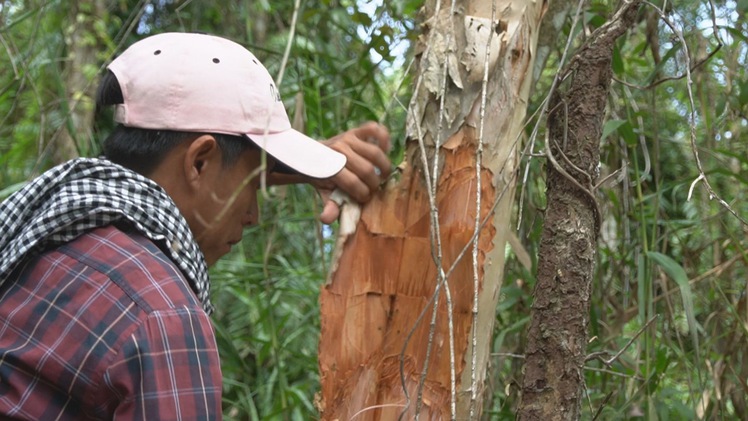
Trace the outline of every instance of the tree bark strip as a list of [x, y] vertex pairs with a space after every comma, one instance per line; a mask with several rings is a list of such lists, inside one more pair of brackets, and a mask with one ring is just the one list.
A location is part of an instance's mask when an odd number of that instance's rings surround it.
[[[539, 25], [546, 2], [539, 0], [497, 0], [495, 10], [490, 0], [458, 1], [453, 15], [447, 1], [437, 13], [432, 0], [424, 8], [423, 34], [418, 43], [418, 84], [409, 114], [406, 162], [400, 167], [399, 181], [393, 180], [363, 209], [356, 225], [356, 209], [345, 205], [338, 246], [327, 285], [321, 291], [321, 334], [319, 352], [321, 391], [317, 401], [323, 420], [380, 420], [413, 419], [418, 407], [422, 419], [442, 420], [452, 418], [452, 383], [448, 313], [444, 289], [440, 289], [433, 340], [429, 340], [433, 300], [439, 272], [436, 244], [432, 240], [431, 207], [424, 174], [433, 172], [433, 158], [439, 157], [439, 173], [435, 199], [442, 246], [441, 268], [446, 272], [455, 265], [447, 280], [453, 303], [455, 391], [455, 418], [467, 419], [472, 409], [476, 420], [479, 415], [497, 301], [502, 278], [506, 238], [510, 223], [517, 162]], [[476, 164], [479, 141], [485, 50], [490, 45], [480, 187], [480, 220], [485, 222], [478, 237], [478, 313], [474, 316], [474, 271], [470, 246], [476, 220], [478, 182]], [[474, 331], [478, 342], [475, 352], [477, 396], [471, 396], [473, 349], [470, 341]], [[418, 402], [421, 373], [429, 364], [421, 398]], [[418, 138], [425, 144], [426, 166]], [[494, 11], [499, 24], [490, 24]]]
[[614, 43], [634, 22], [640, 1], [632, 0], [624, 3], [611, 21], [596, 30], [575, 55], [559, 79], [568, 84], [563, 91], [554, 91], [549, 107], [548, 125], [547, 206], [539, 253], [538, 272], [525, 358], [522, 399], [517, 418], [524, 420], [579, 420], [584, 392], [583, 368], [586, 356], [587, 330], [591, 284], [595, 266], [597, 237], [600, 217], [593, 189], [597, 176], [600, 153], [599, 146], [606, 103], [612, 78], [611, 62]]

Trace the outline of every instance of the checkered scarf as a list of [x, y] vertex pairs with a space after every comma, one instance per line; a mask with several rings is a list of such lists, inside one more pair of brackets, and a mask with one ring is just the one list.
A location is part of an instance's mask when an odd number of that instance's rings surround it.
[[136, 229], [166, 250], [189, 282], [208, 314], [213, 310], [209, 297], [209, 281], [204, 256], [199, 249], [185, 220], [172, 200], [163, 189], [151, 180], [132, 171], [104, 159], [79, 158], [51, 169], [32, 181], [0, 204], [0, 285], [5, 282], [12, 271], [29, 253], [41, 248], [68, 242], [92, 229], [110, 224], [124, 219], [130, 222]]

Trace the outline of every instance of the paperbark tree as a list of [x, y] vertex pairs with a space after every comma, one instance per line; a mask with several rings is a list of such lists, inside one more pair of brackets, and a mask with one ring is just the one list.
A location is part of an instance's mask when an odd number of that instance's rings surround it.
[[576, 420], [580, 418], [584, 379], [583, 370], [586, 354], [590, 291], [597, 250], [596, 242], [601, 218], [594, 191], [600, 156], [599, 143], [612, 74], [611, 64], [614, 42], [634, 23], [640, 0], [626, 1], [610, 22], [596, 30], [570, 61], [569, 65], [558, 78], [567, 84], [552, 94], [549, 107], [547, 157], [547, 205], [539, 253], [538, 271], [525, 357], [522, 399], [518, 414], [519, 420]]
[[405, 162], [377, 196], [362, 210], [351, 204], [344, 206], [337, 248], [328, 282], [321, 291], [321, 336], [319, 348], [321, 392], [317, 402], [323, 419], [392, 420], [403, 414], [407, 420], [419, 415], [427, 419], [477, 419], [480, 413], [486, 368], [503, 268], [506, 238], [509, 231], [517, 162], [540, 21], [546, 5], [545, 1], [511, 0], [464, 0], [451, 3], [430, 0], [423, 9], [422, 33], [416, 46], [418, 65], [414, 96], [409, 109]]

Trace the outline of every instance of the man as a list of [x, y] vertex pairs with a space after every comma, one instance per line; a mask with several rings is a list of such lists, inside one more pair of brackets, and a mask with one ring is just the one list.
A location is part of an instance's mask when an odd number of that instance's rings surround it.
[[332, 189], [338, 189], [359, 201], [367, 200], [391, 167], [384, 151], [390, 147], [388, 131], [371, 122], [321, 144], [292, 129], [272, 78], [259, 61], [241, 45], [210, 35], [170, 33], [152, 36], [134, 44], [110, 64], [97, 96], [99, 105], [115, 105], [115, 120], [120, 124], [104, 144], [105, 159], [77, 159], [49, 170], [0, 205], [0, 418], [33, 419], [221, 419], [221, 378], [214, 334], [208, 316], [211, 310], [207, 268], [241, 240], [243, 228], [257, 222], [257, 191], [264, 176], [268, 182], [310, 182], [320, 190], [326, 202], [320, 219], [328, 224], [338, 218], [338, 204], [328, 199]]

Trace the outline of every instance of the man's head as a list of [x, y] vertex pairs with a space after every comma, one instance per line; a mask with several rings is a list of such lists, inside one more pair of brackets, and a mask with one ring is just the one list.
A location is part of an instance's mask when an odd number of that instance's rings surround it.
[[104, 153], [111, 160], [148, 176], [161, 185], [173, 199], [187, 220], [209, 264], [213, 263], [240, 239], [243, 226], [255, 222], [257, 217], [256, 193], [262, 162], [280, 162], [283, 167], [313, 178], [327, 178], [337, 173], [345, 164], [345, 157], [292, 129], [277, 89], [267, 70], [247, 49], [231, 41], [210, 35], [179, 33], [168, 33], [149, 37], [134, 44], [109, 65], [97, 98], [100, 106], [115, 105], [115, 120], [120, 124], [105, 142]]
[[220, 133], [248, 138], [284, 165], [297, 172], [313, 178], [329, 178], [345, 166], [345, 156], [333, 151], [292, 128], [277, 88], [270, 74], [254, 55], [242, 46], [227, 39], [209, 35], [188, 33], [165, 33], [146, 38], [132, 45], [107, 67], [118, 81], [122, 98], [115, 108], [115, 120], [125, 126], [145, 129], [200, 133]]
[[[103, 147], [103, 154], [112, 161], [148, 177], [154, 169], [160, 165], [166, 155], [177, 145], [197, 137], [199, 133], [186, 131], [145, 129], [137, 127], [129, 127], [119, 124], [105, 141]], [[245, 151], [251, 149], [260, 150], [257, 145], [244, 136], [231, 135], [219, 133], [211, 133], [216, 139], [221, 150], [224, 165], [231, 167]], [[107, 71], [100, 83], [96, 98], [98, 107], [115, 106], [124, 102], [119, 82], [116, 77], [111, 71]]]

